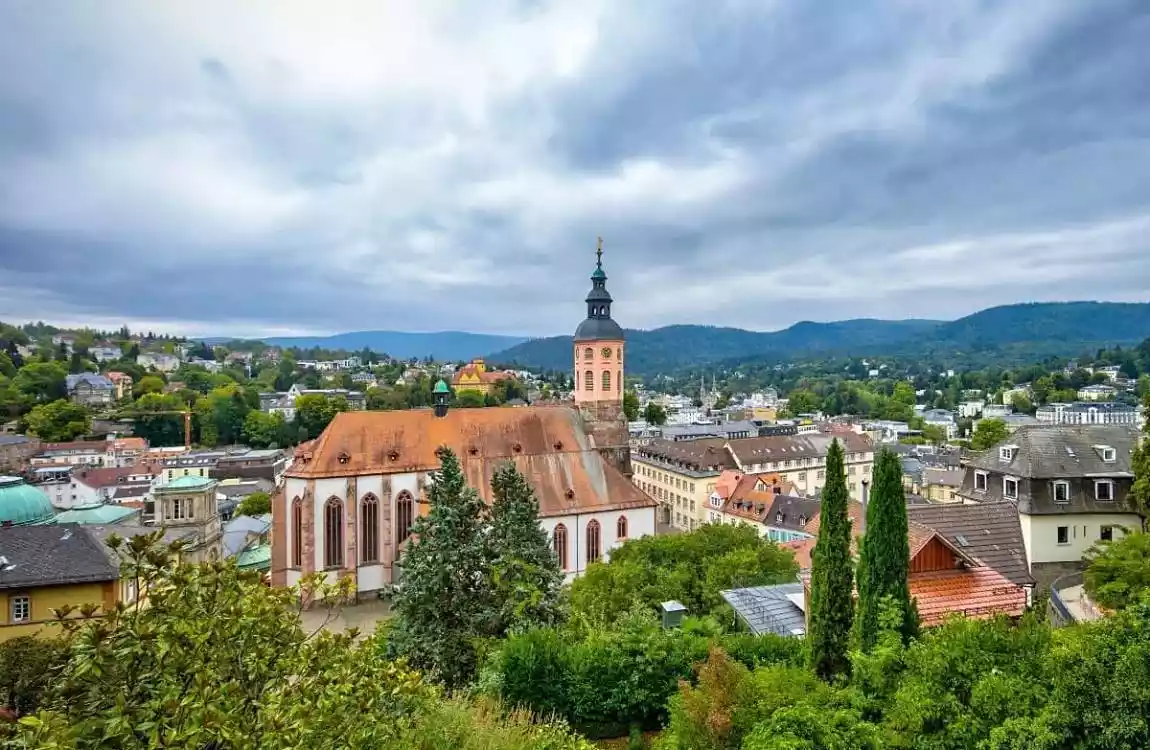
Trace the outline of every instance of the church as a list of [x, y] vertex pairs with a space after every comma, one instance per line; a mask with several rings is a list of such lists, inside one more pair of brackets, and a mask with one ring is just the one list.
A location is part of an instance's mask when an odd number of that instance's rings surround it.
[[410, 540], [413, 519], [428, 512], [427, 493], [438, 465], [437, 448], [447, 446], [458, 456], [470, 484], [490, 503], [492, 475], [503, 462], [512, 461], [533, 487], [539, 500], [540, 517], [568, 581], [582, 573], [591, 562], [608, 559], [612, 550], [628, 539], [655, 534], [657, 502], [632, 483], [627, 427], [622, 407], [625, 345], [624, 331], [612, 317], [600, 242], [584, 321], [576, 329], [573, 343], [574, 403], [513, 408], [449, 408], [445, 385], [440, 388], [435, 409], [339, 413], [319, 438], [299, 446], [293, 463], [273, 501], [272, 583], [291, 586], [307, 574], [321, 570], [332, 580], [351, 576], [361, 597], [401, 581], [400, 556]]

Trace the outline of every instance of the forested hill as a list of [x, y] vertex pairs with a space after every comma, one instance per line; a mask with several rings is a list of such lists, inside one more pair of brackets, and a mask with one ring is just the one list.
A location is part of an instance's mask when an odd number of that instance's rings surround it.
[[[1150, 336], [1150, 303], [1069, 302], [1065, 303], [1027, 303], [990, 308], [954, 321], [861, 319], [826, 323], [801, 322], [781, 331], [764, 332], [696, 325], [675, 325], [647, 331], [628, 330], [627, 368], [630, 372], [647, 376], [687, 367], [741, 359], [770, 358], [784, 359], [821, 354], [863, 355], [966, 352], [1009, 349], [1013, 357], [1076, 356], [1086, 347], [1135, 343]], [[570, 368], [572, 339], [569, 335], [535, 339], [489, 355], [492, 362], [560, 370]]]

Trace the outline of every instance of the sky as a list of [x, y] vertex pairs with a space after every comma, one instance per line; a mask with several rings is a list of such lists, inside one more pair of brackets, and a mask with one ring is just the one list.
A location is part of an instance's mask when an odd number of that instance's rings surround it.
[[693, 322], [774, 331], [797, 321], [866, 317], [951, 319], [1000, 303], [1072, 299], [1147, 300], [1150, 281], [1150, 4], [1140, 0], [819, 0], [666, 0], [302, 1], [6, 0], [0, 4], [0, 319], [231, 336], [371, 330], [457, 330], [524, 335], [569, 334], [583, 317], [597, 236], [601, 236], [616, 320], [632, 329]]

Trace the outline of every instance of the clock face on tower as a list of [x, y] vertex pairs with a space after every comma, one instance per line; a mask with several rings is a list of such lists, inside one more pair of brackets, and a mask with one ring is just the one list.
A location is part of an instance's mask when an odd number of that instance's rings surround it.
[[610, 347], [603, 347], [601, 351], [601, 355], [605, 358], [610, 358], [612, 351]]

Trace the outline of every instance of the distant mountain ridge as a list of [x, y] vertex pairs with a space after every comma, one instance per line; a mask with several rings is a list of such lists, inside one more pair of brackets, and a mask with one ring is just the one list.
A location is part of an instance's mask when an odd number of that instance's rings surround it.
[[[803, 321], [776, 332], [756, 332], [740, 329], [693, 325], [676, 325], [650, 330], [627, 330], [626, 365], [630, 372], [647, 376], [687, 367], [744, 359], [775, 357], [783, 358], [821, 354], [864, 355], [983, 351], [997, 349], [1032, 350], [1035, 356], [1074, 356], [1088, 346], [1136, 343], [1150, 336], [1150, 303], [1067, 302], [1059, 303], [1026, 303], [990, 308], [953, 321], [859, 319], [825, 323]], [[487, 356], [492, 362], [550, 369], [568, 369], [571, 365], [571, 335], [532, 339]]]
[[275, 337], [256, 339], [273, 346], [307, 348], [317, 347], [336, 350], [357, 351], [367, 348], [400, 359], [420, 358], [429, 356], [439, 360], [468, 360], [496, 350], [501, 350], [513, 347], [527, 341], [529, 337], [522, 337], [451, 331], [420, 333], [380, 330], [343, 333], [325, 336]]

